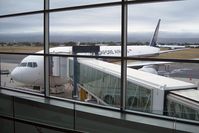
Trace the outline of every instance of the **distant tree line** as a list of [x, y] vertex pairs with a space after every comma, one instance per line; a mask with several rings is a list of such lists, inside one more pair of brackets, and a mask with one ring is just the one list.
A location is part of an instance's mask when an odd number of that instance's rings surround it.
[[[68, 42], [50, 42], [50, 46], [52, 47], [61, 46], [79, 46], [77, 45], [86, 46], [92, 46], [99, 45], [114, 46], [121, 45], [121, 43], [120, 42], [106, 41], [108, 42], [103, 41], [105, 42], [80, 42], [70, 41]], [[0, 46], [37, 46], [35, 47], [39, 46], [43, 46], [43, 43], [41, 42], [0, 42]], [[195, 45], [198, 46], [199, 44], [199, 43], [159, 43], [159, 45], [173, 45], [188, 46], [193, 45], [191, 46]], [[149, 42], [128, 42], [127, 45], [137, 45], [135, 46], [144, 45], [149, 45]]]

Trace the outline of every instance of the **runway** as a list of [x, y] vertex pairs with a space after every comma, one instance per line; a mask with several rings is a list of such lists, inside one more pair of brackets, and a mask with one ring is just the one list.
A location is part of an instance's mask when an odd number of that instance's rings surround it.
[[26, 55], [13, 55], [1, 54], [0, 57], [0, 62], [3, 63], [10, 63], [19, 64], [24, 57], [26, 57]]

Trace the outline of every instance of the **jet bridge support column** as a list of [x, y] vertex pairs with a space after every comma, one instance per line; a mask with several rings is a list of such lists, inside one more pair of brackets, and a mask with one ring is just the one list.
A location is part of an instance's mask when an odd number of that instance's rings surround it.
[[73, 55], [75, 55], [73, 63], [74, 63], [73, 66], [73, 88], [74, 86], [72, 94], [73, 99], [77, 99], [79, 98], [78, 94], [78, 90], [77, 83], [79, 83], [78, 78], [78, 72], [80, 71], [78, 65], [78, 61], [76, 55], [79, 53], [95, 53], [95, 55], [99, 55], [98, 54], [100, 50], [100, 47], [98, 46], [73, 46], [72, 53], [73, 51]]
[[[77, 75], [77, 70], [78, 72], [77, 68], [78, 69], [77, 65], [78, 61], [77, 63], [77, 57], [74, 57], [74, 59], [73, 64], [74, 62], [73, 67], [73, 90], [72, 95], [73, 99], [77, 99], [78, 98], [78, 94], [77, 83], [78, 82]], [[76, 55], [75, 51], [74, 54], [75, 55]]]

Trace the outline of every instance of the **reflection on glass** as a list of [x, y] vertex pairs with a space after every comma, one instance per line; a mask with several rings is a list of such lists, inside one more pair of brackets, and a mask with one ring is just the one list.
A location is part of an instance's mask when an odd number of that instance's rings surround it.
[[[56, 57], [52, 57], [51, 62], [51, 82], [50, 84], [56, 83], [57, 85], [57, 86], [52, 87], [51, 90], [52, 95], [65, 98], [71, 98], [76, 99], [82, 101], [94, 103], [104, 105], [109, 105], [119, 107], [120, 103], [120, 65], [99, 60], [95, 59], [86, 59], [80, 58], [76, 59], [74, 58]], [[57, 81], [55, 80], [63, 81], [59, 86]], [[62, 85], [63, 89], [60, 88]], [[114, 71], [113, 69], [114, 66]]]
[[3, 15], [15, 13], [27, 12], [31, 11], [42, 10], [43, 8], [43, 0], [17, 0], [18, 1], [12, 0], [1, 0], [0, 3], [0, 15]]
[[10, 120], [5, 120], [7, 119], [0, 118], [0, 122], [2, 126], [0, 127], [0, 131], [3, 132], [8, 132], [6, 133], [11, 132], [9, 133], [14, 132], [14, 125], [13, 127], [14, 123], [14, 122]]
[[[159, 3], [143, 4], [129, 5], [128, 12], [128, 45], [136, 45], [137, 47], [142, 46], [142, 48], [138, 48], [137, 52], [138, 50], [141, 54], [143, 52], [148, 53], [147, 56], [151, 56], [161, 58], [178, 58], [185, 59], [199, 58], [199, 49], [196, 49], [196, 47], [199, 47], [198, 43], [199, 37], [198, 38], [199, 32], [199, 25], [198, 14], [199, 10], [198, 5], [199, 4], [197, 0], [191, 0], [189, 1], [182, 1]], [[161, 20], [159, 24], [157, 24], [158, 20]], [[149, 47], [149, 45], [157, 47]], [[182, 13], [184, 15], [178, 15]], [[191, 49], [185, 49], [187, 48], [193, 48]], [[144, 48], [147, 46], [149, 48]], [[185, 50], [178, 50], [183, 49]]]
[[44, 72], [43, 67], [44, 69], [43, 62], [43, 58], [42, 56], [28, 55], [30, 56], [20, 55], [9, 55], [1, 54], [1, 86], [11, 88], [23, 90], [34, 92], [42, 93], [44, 89]]
[[60, 8], [64, 7], [79, 6], [83, 5], [96, 4], [104, 3], [113, 2], [117, 2], [122, 0], [99, 0], [101, 1], [97, 0], [73, 0], [75, 1], [67, 0], [50, 0], [50, 8]]
[[126, 104], [126, 108], [129, 109], [140, 111], [147, 112], [151, 112], [152, 104], [151, 106], [152, 100], [152, 90], [145, 88], [147, 87], [142, 87], [141, 85], [137, 85], [131, 82], [128, 82], [127, 93]]
[[0, 52], [7, 52], [26, 53], [33, 53], [43, 49], [43, 17], [40, 13], [40, 15], [30, 15], [21, 17], [17, 17], [5, 18], [0, 19], [0, 30], [1, 28], [0, 35]]
[[[116, 6], [117, 7], [111, 7], [92, 9], [79, 10], [62, 12], [56, 13], [51, 13], [50, 16], [50, 47], [65, 46], [80, 46], [78, 45], [85, 46], [115, 46], [120, 45], [120, 26], [121, 28], [120, 22], [121, 24], [120, 18], [121, 16], [120, 7]], [[72, 52], [72, 48], [70, 47], [66, 52], [70, 51], [71, 52]], [[110, 48], [105, 47], [102, 49], [106, 50], [110, 50]], [[112, 51], [105, 51], [109, 53]], [[120, 46], [117, 47], [120, 49]], [[114, 50], [114, 48], [111, 49]]]
[[[22, 133], [25, 131], [32, 131], [46, 133], [65, 133], [63, 131], [55, 130], [54, 128], [54, 130], [51, 128], [49, 128], [45, 127], [47, 128], [42, 127], [29, 124], [22, 123], [18, 122], [15, 122], [15, 127], [14, 131]], [[67, 133], [67, 130], [66, 131]]]

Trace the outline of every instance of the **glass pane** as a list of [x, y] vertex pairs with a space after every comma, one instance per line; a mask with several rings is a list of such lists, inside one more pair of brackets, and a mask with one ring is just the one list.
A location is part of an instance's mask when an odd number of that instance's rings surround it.
[[11, 97], [1, 94], [0, 95], [0, 106], [1, 104], [0, 109], [0, 114], [2, 115], [9, 116], [13, 116], [13, 99]]
[[83, 5], [96, 4], [104, 3], [113, 2], [117, 2], [122, 0], [99, 0], [101, 1], [97, 0], [72, 0], [74, 1], [68, 0], [50, 0], [50, 8], [59, 8], [64, 7], [79, 6]]
[[[67, 48], [64, 46], [100, 46], [100, 55], [116, 56], [120, 56], [120, 46], [116, 46], [121, 44], [120, 43], [120, 32], [121, 28], [120, 23], [120, 18], [121, 14], [120, 11], [120, 7], [109, 7], [105, 8], [102, 8], [82, 10], [71, 11], [56, 13], [51, 13], [50, 16], [50, 43], [51, 47], [63, 46], [57, 50], [54, 49], [50, 50], [53, 53], [61, 53], [70, 54], [72, 53], [72, 49], [71, 47]], [[117, 47], [115, 48], [111, 47], [113, 46]], [[112, 46], [110, 47], [105, 47], [107, 46]], [[119, 52], [116, 51], [119, 50]]]
[[[164, 3], [151, 3], [143, 4], [129, 5], [128, 12], [129, 10], [128, 21], [128, 45], [132, 45], [132, 54], [129, 54], [129, 56], [138, 56], [165, 58], [176, 58], [185, 59], [199, 58], [199, 49], [195, 48], [199, 46], [199, 37], [198, 39], [199, 33], [199, 26], [198, 14], [199, 10], [198, 5], [198, 0], [191, 0], [189, 1], [163, 2]], [[190, 48], [192, 49], [185, 49]]]
[[[127, 68], [127, 87], [126, 108], [128, 109], [145, 112], [152, 112], [152, 108], [153, 96], [153, 90], [145, 84], [147, 84], [148, 83], [143, 83], [142, 84], [143, 80], [146, 80], [143, 82], [147, 82], [148, 78], [151, 78], [146, 76], [152, 76], [143, 73], [138, 70], [130, 68]], [[144, 78], [142, 76], [144, 75]]]
[[7, 1], [1, 0], [0, 3], [0, 15], [3, 15], [15, 13], [27, 12], [31, 11], [42, 10], [44, 6], [43, 5], [43, 0], [16, 0], [18, 1], [14, 0], [5, 0]]
[[33, 53], [43, 49], [43, 15], [39, 14], [41, 15], [30, 15], [21, 17], [17, 17], [5, 18], [0, 19], [0, 30], [1, 28], [0, 35], [0, 52], [7, 52], [26, 53]]
[[[38, 102], [38, 98], [36, 102], [31, 101], [22, 99], [16, 99], [15, 108], [15, 117], [21, 119], [30, 120], [30, 121], [42, 123], [46, 125], [46, 124], [50, 126], [55, 126], [72, 129], [73, 127], [74, 121], [74, 112], [71, 108], [72, 105], [69, 103], [62, 103], [58, 101], [54, 101], [54, 104], [58, 104], [56, 105], [49, 105], [41, 103]], [[69, 106], [60, 107], [58, 107], [63, 105], [67, 105]]]
[[[174, 117], [187, 119], [199, 121], [199, 111], [198, 107], [194, 107], [191, 105], [187, 105], [186, 103], [182, 103], [177, 100], [178, 99], [174, 100], [170, 98], [169, 100], [169, 97], [167, 101], [168, 115]], [[194, 92], [193, 89], [192, 91]]]
[[[22, 123], [18, 122], [15, 122], [15, 132], [18, 133], [27, 133], [27, 131], [31, 133], [39, 133], [37, 132], [44, 133], [66, 133], [62, 131], [63, 132], [55, 130], [54, 130], [50, 128], [44, 128], [39, 126], [27, 124]], [[66, 131], [67, 133], [67, 130]]]
[[[198, 104], [199, 98], [198, 96], [199, 92], [197, 89], [199, 80], [199, 75], [198, 71], [199, 65], [198, 63], [183, 63], [159, 61], [138, 61], [128, 60], [127, 66], [127, 80], [128, 82], [127, 87], [126, 108], [132, 110], [147, 112], [163, 115], [168, 115], [174, 117], [183, 118], [187, 119], [198, 120], [198, 116], [199, 108]], [[176, 97], [178, 97], [176, 101]], [[165, 106], [165, 102], [167, 105]]]
[[0, 128], [0, 132], [3, 133], [13, 133], [14, 131], [14, 122], [13, 121], [0, 118], [0, 124], [1, 124]]
[[43, 0], [17, 0], [18, 1], [14, 0], [1, 0], [0, 3], [0, 15], [12, 14], [13, 12], [13, 14], [16, 13], [25, 12], [38, 10], [42, 10], [43, 8]]
[[99, 104], [104, 105], [109, 105], [117, 107], [120, 105], [120, 73], [121, 69], [119, 65], [112, 63], [108, 63], [108, 62], [95, 59], [78, 58], [78, 59], [71, 58], [57, 57], [52, 57], [51, 74], [50, 76], [51, 82], [50, 84], [51, 88], [51, 95], [64, 98], [70, 98], [91, 103]]
[[[13, 88], [15, 89], [27, 91], [39, 93], [43, 93], [44, 89], [44, 83], [43, 58], [42, 56], [28, 55], [30, 56], [22, 55], [15, 55], [1, 54], [1, 65], [0, 63], [1, 69], [1, 86], [4, 87]], [[37, 64], [37, 67], [32, 67], [28, 66], [28, 63], [31, 63], [34, 62]]]

